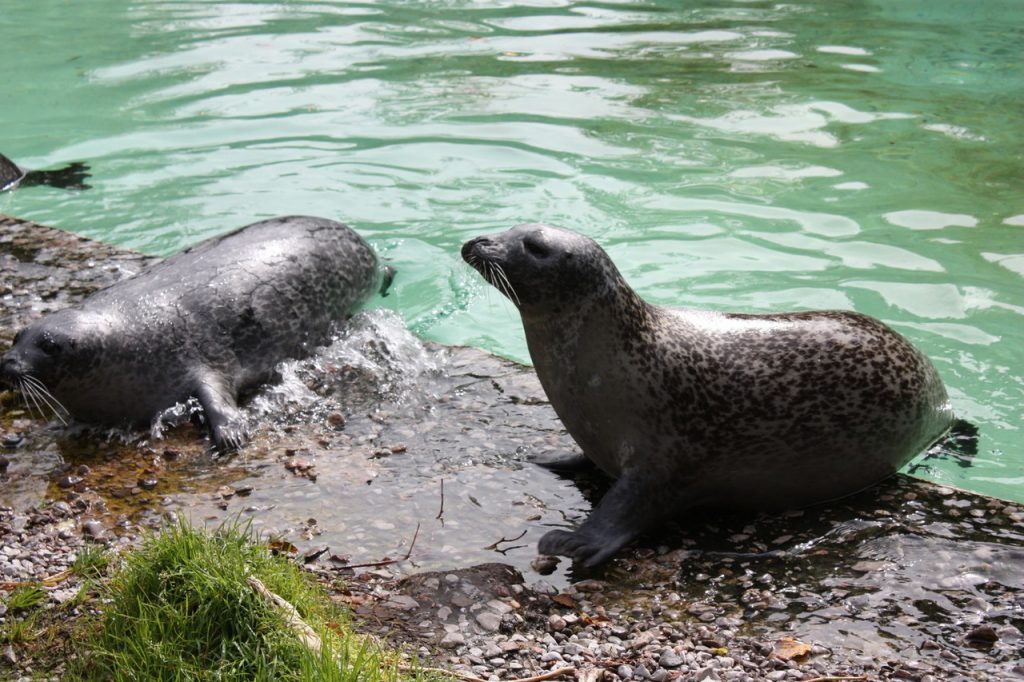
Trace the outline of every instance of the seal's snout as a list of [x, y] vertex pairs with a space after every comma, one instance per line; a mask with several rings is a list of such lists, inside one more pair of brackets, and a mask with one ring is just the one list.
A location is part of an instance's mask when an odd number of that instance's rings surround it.
[[478, 271], [487, 279], [491, 281], [487, 271], [489, 266], [502, 262], [504, 258], [504, 247], [502, 243], [490, 236], [482, 236], [471, 239], [464, 244], [461, 250], [461, 255], [465, 262]]
[[0, 380], [14, 385], [24, 372], [20, 362], [9, 353], [4, 355], [0, 363]]
[[473, 260], [481, 256], [487, 245], [491, 244], [491, 240], [487, 237], [475, 237], [468, 241], [462, 246], [461, 253], [463, 259], [468, 263], [473, 264]]

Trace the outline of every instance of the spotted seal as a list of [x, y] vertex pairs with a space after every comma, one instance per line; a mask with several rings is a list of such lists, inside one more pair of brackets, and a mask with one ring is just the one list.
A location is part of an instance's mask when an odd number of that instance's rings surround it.
[[20, 331], [0, 363], [0, 377], [21, 390], [31, 402], [65, 410], [82, 422], [106, 425], [143, 425], [167, 408], [195, 396], [201, 404], [215, 445], [221, 451], [235, 449], [247, 442], [246, 428], [237, 406], [239, 398], [274, 377], [274, 368], [283, 359], [305, 355], [327, 340], [334, 325], [390, 278], [390, 268], [381, 268], [372, 248], [348, 226], [323, 218], [292, 216], [262, 221], [206, 241], [154, 265], [138, 275], [98, 291], [72, 307], [49, 314]]
[[[473, 238], [462, 247], [462, 257], [518, 307], [536, 372], [555, 411], [588, 458], [616, 481], [576, 531], [552, 530], [540, 538], [539, 552], [570, 556], [588, 567], [604, 561], [648, 526], [697, 505], [737, 509], [771, 509], [801, 507], [850, 495], [885, 479], [950, 428], [952, 416], [946, 391], [932, 363], [905, 339], [879, 321], [855, 312], [825, 311], [772, 314], [740, 314], [662, 307], [647, 303], [631, 289], [601, 246], [581, 234], [542, 224], [526, 224], [495, 235]], [[578, 464], [578, 456], [546, 464]]]
[[88, 165], [82, 162], [74, 162], [62, 168], [47, 170], [27, 170], [20, 167], [4, 155], [0, 153], [0, 192], [17, 188], [38, 185], [46, 185], [66, 189], [89, 189], [91, 185], [85, 184], [84, 180], [90, 176]]

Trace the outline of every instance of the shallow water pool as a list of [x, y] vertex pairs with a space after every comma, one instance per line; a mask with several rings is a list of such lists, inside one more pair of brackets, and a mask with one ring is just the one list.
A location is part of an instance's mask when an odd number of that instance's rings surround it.
[[394, 294], [386, 300], [422, 338], [474, 345], [520, 360], [529, 359], [515, 309], [459, 261], [458, 247], [468, 237], [527, 221], [546, 221], [585, 231], [605, 245], [632, 284], [652, 301], [736, 311], [851, 308], [882, 318], [913, 339], [937, 362], [959, 414], [981, 427], [980, 449], [973, 461], [929, 460], [917, 475], [1003, 497], [1024, 501], [1022, 348], [1024, 344], [1024, 140], [1024, 5], [1016, 2], [573, 2], [437, 1], [237, 3], [13, 0], [0, 15], [0, 32], [6, 51], [0, 151], [27, 167], [42, 168], [80, 159], [92, 164], [91, 189], [77, 193], [36, 186], [0, 196], [0, 210], [160, 255], [266, 216], [303, 212], [341, 219], [357, 227], [400, 270]]

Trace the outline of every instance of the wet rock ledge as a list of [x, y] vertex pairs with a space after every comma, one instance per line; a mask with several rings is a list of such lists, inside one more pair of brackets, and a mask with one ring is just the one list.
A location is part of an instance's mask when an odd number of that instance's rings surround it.
[[[248, 515], [291, 540], [280, 544], [358, 615], [361, 629], [403, 646], [412, 659], [478, 678], [511, 680], [562, 670], [562, 678], [647, 681], [694, 680], [1024, 680], [1024, 507], [899, 476], [870, 491], [829, 507], [758, 516], [696, 515], [656, 531], [596, 573], [567, 570], [546, 577], [529, 568], [530, 549], [545, 529], [581, 519], [580, 503], [529, 497], [540, 476], [521, 460], [525, 450], [572, 448], [529, 370], [471, 349], [447, 349], [427, 344], [424, 351], [443, 369], [416, 379], [426, 387], [415, 401], [402, 401], [364, 385], [343, 370], [337, 377], [307, 377], [307, 385], [346, 384], [346, 408], [325, 413], [299, 409], [274, 428], [261, 429], [242, 457], [212, 459], [196, 428], [184, 424], [157, 441], [141, 433], [114, 438], [62, 429], [31, 414], [8, 392], [0, 397], [0, 627], [8, 618], [6, 596], [27, 581], [40, 581], [52, 604], [74, 598], [79, 582], [65, 572], [86, 544], [129, 547], [141, 529], [180, 509], [206, 521]], [[29, 321], [143, 268], [151, 259], [33, 223], [0, 215], [0, 350]], [[288, 527], [271, 510], [286, 497], [336, 490], [379, 487], [418, 466], [429, 485], [428, 512], [408, 519], [396, 508], [378, 522], [394, 534], [391, 559], [353, 567], [363, 519], [324, 546], [334, 521], [304, 518]], [[15, 677], [33, 669], [16, 646], [0, 647], [0, 677]], [[499, 494], [519, 479], [526, 481], [522, 500], [511, 497], [508, 510], [487, 517]], [[563, 484], [591, 499], [601, 492], [603, 481], [585, 477]], [[472, 527], [456, 514], [460, 500], [474, 503], [481, 528]], [[447, 529], [437, 504], [436, 479], [448, 483], [447, 503]], [[458, 485], [494, 474], [493, 482], [460, 496]], [[401, 529], [424, 522], [418, 545]], [[329, 464], [353, 469], [350, 482], [325, 465]], [[447, 548], [452, 538], [461, 538], [473, 551]]]

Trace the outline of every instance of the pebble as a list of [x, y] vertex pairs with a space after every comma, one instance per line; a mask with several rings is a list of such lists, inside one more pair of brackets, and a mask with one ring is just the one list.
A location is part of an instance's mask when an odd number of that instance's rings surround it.
[[102, 523], [97, 520], [88, 520], [82, 523], [83, 534], [95, 539], [99, 539], [103, 537], [106, 531]]
[[499, 629], [501, 621], [501, 616], [491, 611], [483, 611], [475, 615], [476, 622], [485, 630], [489, 632], [494, 632]]
[[679, 654], [670, 649], [665, 649], [659, 658], [659, 665], [663, 668], [667, 668], [672, 669], [677, 668], [683, 665], [685, 661]]
[[456, 648], [465, 644], [466, 642], [464, 635], [460, 632], [449, 632], [443, 637], [439, 643], [440, 646], [444, 648]]
[[543, 555], [535, 557], [531, 563], [531, 567], [538, 573], [542, 575], [549, 575], [556, 569], [560, 560], [558, 557]]
[[966, 640], [973, 643], [982, 644], [991, 644], [999, 641], [999, 636], [996, 631], [992, 626], [986, 624], [982, 624], [971, 630], [966, 636]]

